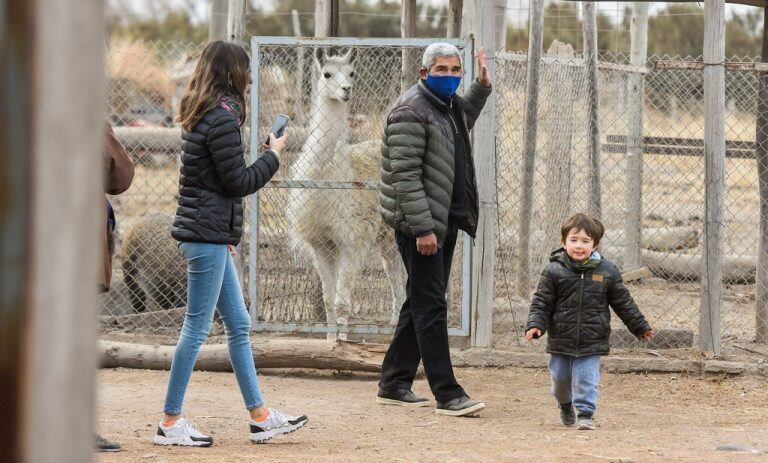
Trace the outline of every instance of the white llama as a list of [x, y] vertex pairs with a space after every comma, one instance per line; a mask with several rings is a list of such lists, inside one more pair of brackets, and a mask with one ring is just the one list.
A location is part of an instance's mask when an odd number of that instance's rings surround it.
[[[379, 255], [389, 280], [392, 298], [390, 324], [396, 325], [401, 305], [405, 298], [405, 272], [392, 238], [393, 232], [382, 222], [379, 211], [378, 190], [291, 189], [287, 211], [287, 220], [291, 227], [294, 250], [307, 250], [312, 258], [321, 280], [327, 323], [338, 332], [328, 334], [328, 339], [343, 338], [351, 311], [352, 298], [356, 279], [362, 275], [365, 264]], [[297, 180], [354, 181], [379, 179], [380, 141], [374, 140], [347, 146], [350, 92], [353, 84], [354, 70], [351, 50], [342, 56], [328, 56], [319, 48], [313, 58], [317, 79], [308, 125], [308, 136], [298, 157], [290, 169], [291, 178]]]

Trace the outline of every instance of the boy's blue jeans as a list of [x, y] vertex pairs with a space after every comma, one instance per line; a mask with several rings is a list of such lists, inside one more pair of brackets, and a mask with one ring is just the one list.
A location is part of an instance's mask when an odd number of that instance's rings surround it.
[[576, 358], [562, 355], [551, 354], [549, 364], [552, 380], [552, 393], [560, 405], [572, 401], [578, 415], [593, 415], [596, 409], [596, 404], [598, 396], [597, 388], [600, 376], [600, 355], [594, 355]]
[[230, 360], [246, 406], [249, 410], [262, 406], [264, 402], [260, 391], [249, 338], [250, 321], [233, 260], [225, 244], [182, 242], [179, 247], [187, 261], [188, 298], [185, 318], [172, 362], [164, 410], [165, 414], [176, 415], [181, 414], [183, 400], [195, 362], [201, 346], [210, 332], [215, 308], [217, 308], [226, 329]]

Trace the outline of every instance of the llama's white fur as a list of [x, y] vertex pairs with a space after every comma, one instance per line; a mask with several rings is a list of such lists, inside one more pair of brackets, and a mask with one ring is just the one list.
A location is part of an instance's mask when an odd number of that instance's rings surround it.
[[[405, 272], [398, 253], [392, 242], [392, 231], [382, 222], [379, 211], [378, 192], [374, 190], [317, 190], [291, 189], [286, 219], [292, 228], [293, 249], [308, 251], [319, 274], [322, 286], [327, 323], [341, 333], [345, 332], [351, 310], [354, 285], [372, 256], [380, 255], [392, 290], [391, 325], [397, 324], [400, 307], [405, 298]], [[314, 65], [318, 78], [308, 125], [308, 136], [298, 157], [290, 169], [291, 179], [342, 181], [374, 180], [379, 178], [380, 154], [380, 141], [374, 140], [347, 146], [349, 107], [349, 95], [355, 75], [350, 52], [343, 56], [324, 56], [321, 51], [315, 56]], [[337, 334], [331, 333], [328, 338], [335, 338]]]

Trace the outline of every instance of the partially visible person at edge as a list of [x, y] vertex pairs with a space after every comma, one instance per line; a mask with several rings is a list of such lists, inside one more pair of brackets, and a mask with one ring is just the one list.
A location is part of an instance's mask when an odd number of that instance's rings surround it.
[[[134, 167], [124, 148], [116, 138], [111, 126], [106, 124], [105, 145], [103, 151], [103, 162], [104, 172], [103, 181], [104, 193], [111, 195], [117, 195], [127, 191], [131, 184], [134, 176]], [[99, 276], [99, 288], [102, 293], [109, 291], [111, 280], [112, 259], [114, 255], [115, 247], [114, 233], [116, 226], [116, 217], [109, 201], [105, 196], [105, 204], [106, 218], [104, 222], [104, 232], [102, 236], [102, 266]], [[114, 452], [122, 449], [119, 443], [110, 441], [97, 434], [96, 439], [96, 450], [107, 452]]]
[[436, 413], [459, 417], [474, 414], [486, 407], [484, 403], [472, 400], [455, 378], [450, 357], [447, 324], [446, 292], [458, 229], [475, 237], [479, 211], [477, 186], [469, 134], [491, 92], [491, 83], [483, 48], [477, 52], [478, 79], [470, 84], [467, 92], [462, 96], [456, 94], [464, 73], [461, 53], [454, 45], [438, 42], [427, 47], [422, 58], [422, 65], [417, 83], [403, 93], [391, 108], [382, 137], [382, 153], [380, 207], [384, 221], [395, 230], [395, 240], [408, 274], [407, 297], [401, 308], [399, 321], [383, 363], [377, 398], [378, 403], [414, 407], [430, 406], [430, 400], [415, 395], [411, 390], [419, 362], [423, 361], [428, 382], [436, 401]]
[[248, 431], [250, 440], [259, 443], [280, 435], [290, 433], [304, 426], [309, 419], [305, 416], [290, 416], [267, 406], [260, 389], [250, 343], [250, 318], [246, 308], [234, 261], [234, 248], [241, 240], [243, 224], [243, 198], [262, 188], [278, 170], [280, 151], [284, 149], [288, 134], [276, 139], [273, 133], [261, 157], [250, 165], [246, 166], [240, 128], [246, 117], [245, 92], [251, 81], [249, 56], [243, 48], [233, 43], [214, 41], [206, 46], [197, 65], [187, 90], [181, 101], [179, 121], [183, 127], [180, 183], [178, 205], [172, 233], [187, 261], [188, 299], [185, 317], [172, 362], [164, 408], [165, 415], [158, 426], [154, 440], [154, 444], [205, 447], [212, 446], [213, 439], [195, 428], [191, 422], [182, 416], [182, 403], [200, 347], [210, 331], [216, 308], [226, 328], [230, 360], [250, 419]]

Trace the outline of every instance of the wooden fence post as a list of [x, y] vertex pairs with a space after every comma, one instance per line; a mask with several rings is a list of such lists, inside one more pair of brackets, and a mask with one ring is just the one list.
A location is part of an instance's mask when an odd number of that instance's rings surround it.
[[[628, 77], [628, 127], [627, 150], [627, 168], [625, 177], [627, 182], [626, 199], [625, 244], [624, 269], [635, 269], [641, 266], [640, 254], [643, 210], [642, 203], [643, 168], [644, 159], [643, 154], [643, 126], [645, 79], [644, 75], [633, 71]], [[631, 40], [630, 65], [640, 68], [646, 66], [648, 35], [648, 3], [642, 2], [634, 2], [630, 28]]]
[[[32, 463], [54, 462], [77, 463], [91, 461], [94, 443], [93, 430], [98, 312], [97, 281], [105, 230], [102, 154], [104, 143], [105, 90], [104, 79], [104, 3], [91, 0], [33, 0], [10, 3], [30, 3], [31, 15], [26, 18], [8, 17], [9, 21], [27, 20], [13, 25], [27, 31], [29, 41], [12, 50], [29, 66], [31, 77], [27, 83], [12, 82], [20, 90], [28, 88], [30, 99], [25, 106], [7, 106], [16, 99], [5, 100], [3, 119], [11, 126], [14, 149], [17, 160], [27, 158], [28, 172], [16, 172], [13, 181], [26, 186], [27, 261], [27, 271], [10, 270], [28, 288], [25, 303], [28, 318], [23, 330], [27, 341], [24, 348], [24, 369], [17, 372], [24, 387], [22, 407], [25, 417], [19, 425], [24, 437], [21, 461]], [[27, 7], [13, 5], [15, 14]], [[41, 430], [54, 430], [41, 439]]]
[[[474, 347], [492, 347], [492, 332], [494, 293], [497, 206], [496, 205], [496, 181], [495, 140], [496, 126], [495, 95], [492, 95], [487, 101], [473, 129], [473, 146], [476, 169], [479, 203], [480, 207], [477, 233], [472, 252], [471, 342]], [[475, 34], [477, 48], [484, 47], [488, 58], [487, 63], [492, 82], [495, 74], [495, 46], [493, 8], [493, 0], [476, 0], [470, 3], [472, 21], [468, 30]], [[465, 63], [465, 66], [474, 66], [476, 63]]]
[[705, 129], [705, 214], [702, 264], [700, 316], [700, 347], [702, 351], [712, 352], [716, 354], [720, 352], [720, 310], [722, 303], [723, 275], [723, 250], [725, 222], [724, 212], [725, 194], [725, 126], [724, 121], [725, 99], [725, 17], [723, 0], [705, 0], [705, 30], [703, 55], [704, 65], [703, 75], [704, 85]]
[[597, 67], [598, 61], [596, 13], [596, 6], [594, 2], [582, 2], [583, 14], [584, 51], [587, 76], [587, 87], [589, 130], [589, 175], [587, 201], [587, 211], [592, 215], [600, 219], [602, 215], [601, 198], [601, 147], [599, 117], [598, 71]]
[[530, 13], [528, 64], [526, 87], [526, 104], [524, 122], [524, 137], [521, 203], [521, 211], [518, 226], [518, 248], [517, 293], [524, 298], [529, 297], [531, 288], [530, 256], [531, 252], [531, 223], [533, 218], [535, 161], [538, 127], [538, 110], [539, 88], [543, 47], [543, 10], [544, 0], [531, 0]]
[[[755, 289], [756, 293], [756, 343], [768, 343], [768, 205], [768, 73], [759, 73], [759, 94], [757, 106], [756, 146], [755, 155], [757, 167], [760, 199], [759, 220], [759, 233], [758, 258]], [[764, 26], [768, 18], [768, 8], [764, 8], [764, 20], [762, 46], [762, 62], [768, 62], [768, 29]]]
[[229, 0], [227, 30], [228, 40], [243, 45], [245, 40], [246, 30], [245, 0]]

